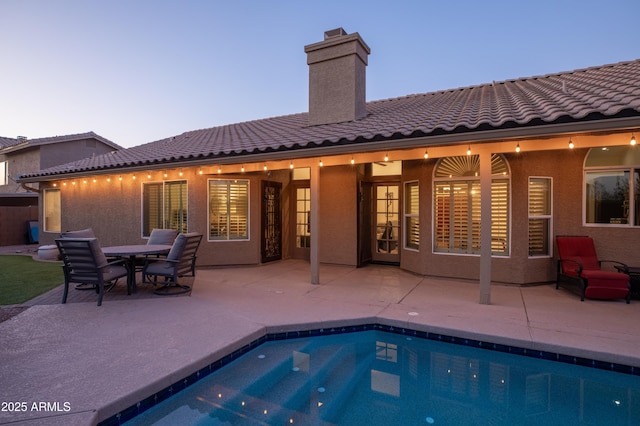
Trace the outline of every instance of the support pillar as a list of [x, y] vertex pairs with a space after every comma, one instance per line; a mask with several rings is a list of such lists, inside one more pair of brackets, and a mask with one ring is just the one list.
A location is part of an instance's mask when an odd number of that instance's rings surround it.
[[319, 227], [319, 218], [320, 204], [319, 200], [320, 170], [319, 164], [315, 164], [310, 167], [310, 231], [311, 235], [310, 244], [310, 260], [311, 284], [320, 284], [319, 269], [319, 241], [321, 233]]
[[480, 159], [480, 177], [481, 199], [481, 225], [480, 230], [481, 236], [480, 241], [481, 245], [480, 256], [480, 297], [479, 304], [491, 304], [491, 277], [492, 249], [491, 245], [492, 241], [492, 214], [491, 210], [492, 188], [491, 152], [482, 150], [479, 155]]

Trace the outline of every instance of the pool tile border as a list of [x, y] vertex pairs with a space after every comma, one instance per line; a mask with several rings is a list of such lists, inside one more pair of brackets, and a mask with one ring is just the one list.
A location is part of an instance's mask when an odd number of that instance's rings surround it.
[[514, 346], [499, 344], [429, 332], [375, 323], [366, 324], [273, 333], [269, 333], [259, 338], [180, 380], [99, 423], [99, 426], [118, 426], [130, 420], [228, 364], [266, 342], [308, 337], [349, 333], [375, 330], [380, 331], [471, 347], [558, 362], [599, 369], [631, 375], [640, 376], [640, 368], [626, 365], [544, 351], [522, 348]]

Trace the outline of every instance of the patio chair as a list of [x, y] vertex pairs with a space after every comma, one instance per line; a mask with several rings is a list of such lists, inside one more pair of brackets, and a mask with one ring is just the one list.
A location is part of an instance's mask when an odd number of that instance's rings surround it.
[[[191, 286], [180, 284], [178, 281], [179, 277], [190, 276], [195, 277], [195, 268], [196, 254], [202, 238], [202, 234], [192, 233], [181, 233], [176, 238], [169, 253], [165, 259], [155, 259], [151, 258], [147, 259], [142, 272], [143, 282], [153, 283], [154, 285], [161, 284], [163, 285], [153, 292], [160, 295], [171, 295], [185, 293], [191, 290]], [[164, 277], [163, 281], [158, 281], [159, 277]]]
[[[64, 231], [60, 233], [60, 238], [66, 239], [71, 238], [97, 238], [92, 228], [86, 228], [86, 229], [70, 231]], [[97, 289], [94, 284], [82, 283], [76, 283], [75, 290], [92, 290]], [[65, 267], [63, 265], [63, 270]]]
[[598, 260], [593, 239], [587, 236], [556, 236], [556, 242], [558, 250], [557, 275], [556, 290], [562, 285], [578, 289], [582, 302], [585, 297], [592, 299], [626, 299], [626, 304], [630, 303], [629, 275], [611, 270], [602, 270], [602, 263], [610, 263], [625, 267], [625, 263], [609, 260]]
[[[148, 240], [147, 241], [147, 245], [173, 245], [175, 240], [178, 235], [178, 231], [174, 229], [166, 229], [154, 228], [151, 232]], [[135, 271], [142, 271], [146, 260], [149, 256], [142, 257], [136, 258], [135, 263]], [[161, 257], [161, 255], [152, 255], [157, 258]]]
[[63, 267], [65, 282], [62, 303], [66, 303], [69, 287], [69, 283], [89, 284], [94, 286], [98, 295], [98, 301], [97, 305], [101, 306], [106, 283], [116, 282], [120, 278], [128, 276], [128, 269], [124, 266], [124, 261], [108, 262], [101, 249], [97, 239], [93, 238], [63, 238], [55, 240], [63, 262]]

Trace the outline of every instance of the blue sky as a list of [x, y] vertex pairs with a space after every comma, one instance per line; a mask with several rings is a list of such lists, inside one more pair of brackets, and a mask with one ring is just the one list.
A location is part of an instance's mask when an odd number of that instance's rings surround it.
[[72, 0], [0, 0], [0, 136], [34, 138], [92, 131], [126, 148], [201, 128], [307, 111], [308, 70], [303, 46], [322, 40], [324, 31], [342, 26], [348, 33], [359, 32], [372, 51], [367, 70], [367, 101], [565, 71], [640, 58], [640, 0], [539, 0], [530, 2], [485, 0], [359, 1], [339, 0], [299, 1]]

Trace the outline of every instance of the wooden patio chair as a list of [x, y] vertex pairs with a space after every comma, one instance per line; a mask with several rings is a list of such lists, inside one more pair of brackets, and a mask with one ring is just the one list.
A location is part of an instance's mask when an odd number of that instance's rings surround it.
[[70, 283], [75, 283], [93, 285], [98, 295], [98, 301], [97, 305], [101, 306], [106, 283], [114, 283], [120, 278], [128, 276], [128, 269], [124, 266], [124, 261], [108, 262], [98, 243], [97, 238], [63, 238], [55, 240], [63, 262], [63, 269], [65, 282], [62, 303], [66, 303]]
[[629, 275], [611, 270], [602, 270], [602, 263], [610, 263], [625, 267], [624, 263], [611, 260], [598, 260], [593, 239], [587, 236], [557, 236], [556, 241], [558, 253], [556, 290], [560, 285], [578, 289], [582, 302], [585, 297], [592, 299], [626, 299], [626, 304], [630, 303]]
[[[203, 235], [196, 233], [182, 233], [177, 236], [169, 253], [165, 259], [155, 259], [151, 258], [147, 259], [142, 272], [143, 282], [162, 285], [153, 292], [160, 295], [172, 295], [185, 293], [191, 290], [191, 286], [180, 284], [178, 281], [179, 277], [190, 276], [195, 277], [195, 264], [197, 251]], [[163, 277], [163, 281], [158, 281], [159, 277]]]

